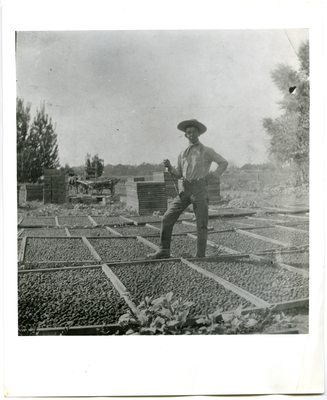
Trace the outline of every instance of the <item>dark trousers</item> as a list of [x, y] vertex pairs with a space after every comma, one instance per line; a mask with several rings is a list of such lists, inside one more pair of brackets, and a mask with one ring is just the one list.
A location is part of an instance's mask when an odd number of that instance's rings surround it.
[[170, 249], [173, 227], [181, 214], [192, 203], [196, 218], [197, 226], [197, 250], [196, 257], [205, 257], [207, 241], [208, 211], [208, 200], [207, 183], [203, 178], [198, 180], [190, 181], [184, 180], [183, 184], [184, 188], [184, 192], [180, 193], [180, 195], [176, 197], [171, 205], [164, 215], [162, 222], [160, 240], [160, 247], [163, 249]]

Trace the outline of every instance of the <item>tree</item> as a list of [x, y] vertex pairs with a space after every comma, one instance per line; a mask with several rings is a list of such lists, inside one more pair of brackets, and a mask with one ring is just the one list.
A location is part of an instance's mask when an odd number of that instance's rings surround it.
[[300, 176], [300, 181], [302, 184], [308, 181], [309, 161], [309, 127], [310, 95], [309, 72], [309, 41], [301, 44], [298, 54], [300, 64], [300, 68], [299, 72], [293, 70], [290, 66], [282, 64], [277, 66], [271, 75], [274, 83], [283, 95], [283, 99], [278, 102], [280, 109], [284, 111], [282, 115], [274, 120], [270, 118], [264, 118], [263, 125], [271, 139], [270, 142], [270, 154], [279, 161], [285, 164], [294, 165]]
[[104, 169], [104, 160], [99, 158], [98, 154], [96, 154], [92, 159], [92, 165], [95, 169], [96, 167], [97, 177], [98, 177], [102, 176]]
[[16, 102], [16, 114], [17, 136], [17, 182], [24, 182], [26, 179], [26, 173], [28, 169], [30, 162], [30, 154], [29, 150], [26, 145], [26, 141], [28, 137], [29, 124], [31, 117], [30, 113], [31, 107], [31, 103], [27, 103], [26, 108], [24, 105], [24, 100], [17, 97]]
[[45, 112], [45, 108], [44, 101], [41, 105], [40, 110], [36, 109], [36, 115], [31, 126], [30, 125], [31, 113], [30, 115], [31, 103], [27, 103], [25, 108], [23, 99], [16, 98], [16, 115], [17, 137], [17, 179], [20, 183], [28, 181], [35, 182], [44, 174], [44, 168], [57, 168], [59, 164], [57, 138], [54, 127], [51, 120]]
[[92, 161], [91, 158], [91, 156], [88, 152], [85, 159], [85, 170], [88, 174], [92, 172], [91, 171], [95, 169], [96, 173], [97, 178], [98, 177], [102, 176], [104, 169], [104, 160], [99, 158], [98, 154], [92, 157]]
[[70, 174], [68, 173], [75, 174], [74, 169], [71, 167], [70, 166], [67, 162], [64, 167], [60, 167], [60, 171], [64, 174]]
[[36, 110], [36, 117], [35, 117], [31, 127], [28, 139], [28, 146], [31, 152], [30, 178], [34, 183], [44, 173], [44, 169], [50, 169], [59, 167], [58, 147], [57, 140], [57, 135], [55, 132], [55, 128], [52, 123], [52, 121], [45, 112], [45, 105], [43, 101], [39, 109]]

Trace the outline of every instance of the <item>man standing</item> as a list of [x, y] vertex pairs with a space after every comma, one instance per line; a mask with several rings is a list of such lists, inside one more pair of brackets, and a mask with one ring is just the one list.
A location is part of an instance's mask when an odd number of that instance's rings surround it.
[[227, 169], [228, 162], [211, 148], [205, 146], [199, 142], [199, 136], [207, 130], [206, 126], [194, 119], [190, 120], [183, 121], [176, 127], [185, 133], [185, 137], [189, 140], [189, 145], [186, 150], [180, 153], [178, 157], [178, 165], [177, 169], [173, 167], [167, 158], [163, 162], [165, 167], [178, 179], [183, 178], [183, 185], [184, 191], [177, 196], [163, 217], [161, 229], [160, 242], [160, 249], [155, 253], [149, 254], [148, 258], [158, 259], [170, 257], [170, 251], [172, 231], [174, 225], [183, 211], [192, 203], [196, 218], [197, 226], [197, 248], [196, 257], [205, 257], [207, 241], [208, 211], [208, 197], [206, 177], [210, 171], [211, 162], [219, 164], [215, 174], [219, 176]]

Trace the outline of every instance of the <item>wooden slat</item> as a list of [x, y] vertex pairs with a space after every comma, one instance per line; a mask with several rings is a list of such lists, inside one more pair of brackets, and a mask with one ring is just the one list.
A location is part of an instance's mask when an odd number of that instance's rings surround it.
[[270, 253], [287, 254], [292, 254], [296, 253], [301, 254], [301, 253], [305, 252], [305, 249], [294, 249], [290, 250], [286, 249], [277, 249], [275, 248], [268, 252]]
[[83, 236], [36, 236], [28, 235], [29, 238], [38, 239], [48, 239], [55, 240], [59, 239], [72, 240], [77, 240], [81, 238]]
[[194, 257], [188, 258], [184, 258], [187, 259], [189, 261], [201, 261], [212, 262], [214, 261], [220, 263], [218, 262], [223, 262], [231, 260], [232, 261], [236, 259], [249, 258], [249, 254], [245, 254], [239, 253], [241, 254], [221, 254], [217, 256], [208, 257], [200, 258]]
[[60, 227], [59, 221], [57, 216], [55, 216], [55, 223], [57, 227]]
[[221, 233], [231, 232], [235, 232], [235, 228], [227, 228], [229, 229], [225, 229], [217, 230], [213, 229], [211, 232], [211, 230], [209, 231], [208, 229], [208, 234]]
[[50, 268], [34, 269], [30, 269], [18, 270], [18, 274], [34, 273], [39, 272], [45, 273], [49, 272], [60, 271], [67, 271], [74, 270], [100, 268], [103, 266], [101, 265], [84, 265], [86, 266], [82, 266], [62, 267]]
[[308, 249], [309, 248], [309, 244], [307, 245], [297, 246], [298, 249]]
[[93, 225], [93, 226], [97, 226], [98, 225], [96, 221], [90, 216], [88, 216], [88, 218]]
[[253, 304], [259, 307], [269, 306], [269, 303], [261, 299], [242, 289], [220, 277], [206, 270], [187, 260], [181, 257], [181, 261], [185, 264], [201, 273], [206, 276], [214, 280], [218, 283], [226, 288], [226, 289], [231, 291], [235, 293], [249, 301]]
[[24, 228], [54, 228], [57, 226], [53, 225], [20, 225], [17, 227]]
[[61, 239], [76, 239], [80, 238], [78, 236], [74, 237], [70, 236], [72, 237], [64, 236], [40, 236], [26, 235], [30, 238], [37, 239], [37, 238], [42, 239], [54, 239], [52, 240]]
[[274, 227], [279, 228], [286, 230], [297, 232], [308, 233], [307, 230], [299, 229], [293, 227], [280, 225], [274, 225]]
[[253, 238], [260, 239], [260, 240], [272, 243], [285, 247], [291, 247], [291, 245], [290, 244], [281, 242], [270, 238], [259, 235], [257, 235], [251, 232], [249, 232], [242, 230], [236, 229], [235, 231], [242, 234], [253, 237]]
[[296, 214], [300, 213], [300, 214], [304, 213], [309, 212], [309, 210], [308, 208], [295, 210], [287, 210], [278, 208], [270, 207], [261, 207], [263, 208], [272, 210], [273, 211], [269, 213], [273, 213], [290, 214]]
[[21, 246], [20, 249], [20, 253], [18, 259], [18, 261], [23, 262], [24, 260], [26, 248], [27, 240], [27, 236], [25, 236], [22, 240]]
[[281, 303], [277, 303], [275, 308], [274, 309], [275, 311], [279, 311], [287, 309], [295, 308], [300, 307], [309, 306], [309, 298], [303, 298], [305, 299], [301, 299], [288, 301]]
[[116, 235], [112, 235], [108, 236], [84, 236], [88, 239], [109, 239], [107, 240], [122, 238], [131, 238], [136, 239], [137, 235], [126, 235], [122, 236]]
[[135, 314], [136, 311], [136, 306], [132, 300], [130, 298], [129, 293], [126, 288], [123, 284], [113, 272], [109, 267], [107, 264], [103, 264], [102, 267], [103, 272], [105, 273], [110, 280], [113, 285], [119, 293], [121, 297], [125, 300], [126, 303]]
[[249, 256], [250, 260], [255, 261], [272, 266], [273, 265], [273, 261], [269, 259], [265, 258], [264, 257], [253, 254], [249, 254]]
[[104, 263], [108, 265], [109, 266], [123, 266], [149, 264], [161, 262], [180, 262], [180, 258], [176, 257], [178, 258], [170, 257], [172, 258], [162, 259], [148, 259], [127, 261], [114, 261], [110, 260], [107, 262]]
[[143, 243], [147, 246], [157, 251], [159, 250], [159, 247], [153, 243], [149, 241], [143, 237], [139, 236], [136, 236], [138, 241], [139, 241]]
[[68, 335], [74, 335], [72, 336], [83, 335], [85, 336], [90, 335], [95, 336], [100, 329], [104, 329], [110, 333], [115, 334], [118, 330], [118, 332], [122, 333], [123, 329], [120, 325], [116, 324], [109, 325], [102, 325], [80, 326], [72, 326], [66, 331], [67, 327], [43, 328], [37, 329], [38, 336], [53, 336], [60, 335], [65, 331], [65, 336]]
[[18, 232], [17, 237], [20, 237], [24, 231], [24, 228], [22, 229]]
[[248, 230], [265, 229], [274, 228], [274, 225], [248, 225], [250, 226], [246, 226], [234, 228], [234, 231], [241, 230]]
[[65, 230], [67, 237], [71, 237], [72, 236], [67, 227], [65, 227]]
[[[288, 215], [288, 217], [295, 219], [299, 219], [309, 222], [309, 218], [305, 216], [295, 215]], [[280, 214], [283, 215], [285, 214]]]
[[95, 259], [97, 261], [101, 261], [101, 258], [91, 244], [86, 237], [82, 237], [82, 239], [84, 243], [88, 248], [90, 251], [92, 255]]
[[273, 264], [273, 265], [278, 266], [291, 272], [293, 272], [301, 275], [304, 277], [309, 278], [309, 271], [303, 269], [297, 268], [293, 266], [279, 262], [274, 261]]
[[104, 227], [110, 232], [114, 234], [114, 235], [121, 236], [123, 236], [121, 234], [110, 227], [108, 226]]
[[113, 235], [111, 236], [105, 236], [107, 237], [101, 236], [91, 236], [92, 240], [96, 240], [105, 238], [109, 240], [118, 240], [132, 237], [136, 238], [136, 235]]
[[260, 218], [258, 217], [259, 218], [253, 217], [247, 217], [247, 219], [252, 220], [263, 221], [268, 222], [272, 224], [275, 222], [279, 223], [283, 223], [287, 222], [285, 220], [275, 219]]
[[[283, 251], [281, 248], [272, 248], [270, 249], [266, 249], [258, 251], [252, 252], [250, 253], [254, 254], [259, 255], [265, 254], [269, 254], [278, 252]], [[296, 252], [300, 251], [300, 248], [298, 247], [295, 248], [293, 247], [289, 249]], [[286, 247], [285, 249], [287, 249]]]
[[[69, 261], [57, 260], [59, 261], [53, 260], [49, 261], [25, 261], [24, 263], [25, 265], [32, 264], [45, 264], [43, 265], [50, 264], [57, 264], [70, 265], [75, 264], [77, 263], [90, 265], [91, 264], [96, 261], [94, 260], [85, 260]], [[74, 238], [77, 239], [79, 238]]]
[[119, 217], [128, 223], [134, 224], [134, 221], [128, 218], [121, 216]]
[[189, 222], [189, 221], [182, 220], [181, 223], [187, 225], [196, 227], [196, 223]]
[[163, 221], [159, 219], [158, 220], [148, 221], [149, 222], [145, 221], [140, 221], [134, 220], [134, 224], [137, 226], [143, 226], [149, 223], [149, 224], [156, 223], [160, 223]]

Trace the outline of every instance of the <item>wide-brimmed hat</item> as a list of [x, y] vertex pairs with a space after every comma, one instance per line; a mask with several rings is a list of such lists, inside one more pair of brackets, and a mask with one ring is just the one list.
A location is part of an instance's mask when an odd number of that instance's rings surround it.
[[200, 134], [203, 134], [207, 130], [206, 126], [195, 119], [190, 119], [192, 120], [186, 120], [179, 123], [177, 127], [180, 130], [185, 132], [187, 127], [192, 126], [194, 126], [198, 128]]

